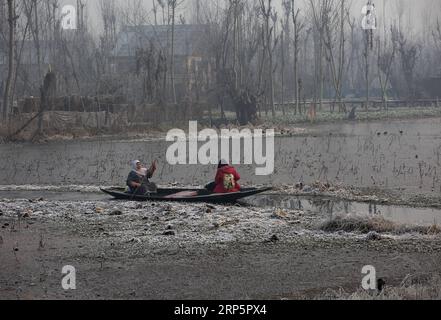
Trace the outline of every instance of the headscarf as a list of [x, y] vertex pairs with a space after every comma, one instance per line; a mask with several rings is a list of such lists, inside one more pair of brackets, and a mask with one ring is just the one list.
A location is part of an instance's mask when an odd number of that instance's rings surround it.
[[218, 168], [221, 168], [229, 165], [228, 161], [224, 159], [222, 159], [219, 161]]
[[133, 160], [131, 164], [132, 168], [132, 171], [136, 173], [141, 176], [146, 176], [147, 172], [147, 169], [145, 168], [141, 168], [139, 171], [137, 168], [137, 164], [141, 162], [138, 160], [134, 160], [134, 162]]

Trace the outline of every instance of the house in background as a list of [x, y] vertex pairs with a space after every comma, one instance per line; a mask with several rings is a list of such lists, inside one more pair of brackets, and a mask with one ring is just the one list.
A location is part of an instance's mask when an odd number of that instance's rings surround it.
[[[170, 66], [172, 30], [171, 26], [163, 25], [144, 25], [140, 26], [125, 26], [118, 35], [115, 48], [112, 54], [111, 70], [115, 74], [137, 73], [137, 63], [138, 53], [142, 50], [153, 50], [157, 55], [162, 54], [167, 60], [168, 70]], [[206, 78], [209, 73], [209, 64], [204, 53], [204, 48], [207, 26], [205, 25], [191, 25], [183, 24], [181, 25], [175, 25], [174, 34], [174, 69], [176, 90], [178, 96], [187, 90], [184, 89], [195, 85], [197, 75], [203, 73]]]

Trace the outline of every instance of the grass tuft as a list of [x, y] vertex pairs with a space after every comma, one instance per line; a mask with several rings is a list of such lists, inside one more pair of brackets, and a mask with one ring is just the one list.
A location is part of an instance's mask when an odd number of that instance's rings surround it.
[[347, 292], [343, 289], [335, 290], [330, 289], [320, 296], [316, 297], [316, 300], [441, 300], [441, 278], [439, 274], [434, 274], [423, 280], [410, 276], [403, 280], [401, 284], [397, 286], [386, 286], [382, 292], [374, 291], [368, 291], [361, 289], [351, 293]]
[[436, 235], [441, 233], [441, 229], [438, 225], [426, 226], [416, 226], [400, 225], [380, 217], [376, 217], [372, 218], [368, 217], [336, 217], [321, 224], [319, 229], [326, 232], [333, 233], [342, 231], [345, 232], [352, 232], [366, 234], [371, 232], [396, 234], [417, 233], [425, 235]]

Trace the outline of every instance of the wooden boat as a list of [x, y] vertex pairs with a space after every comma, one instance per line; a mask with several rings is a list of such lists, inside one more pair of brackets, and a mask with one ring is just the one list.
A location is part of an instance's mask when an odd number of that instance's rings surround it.
[[202, 189], [158, 189], [157, 193], [153, 193], [145, 195], [136, 195], [126, 192], [124, 188], [101, 189], [101, 191], [113, 197], [118, 200], [135, 201], [164, 201], [187, 202], [198, 202], [221, 203], [233, 203], [240, 199], [253, 196], [273, 189], [267, 186], [266, 188], [243, 188], [240, 192], [220, 194], [214, 194]]

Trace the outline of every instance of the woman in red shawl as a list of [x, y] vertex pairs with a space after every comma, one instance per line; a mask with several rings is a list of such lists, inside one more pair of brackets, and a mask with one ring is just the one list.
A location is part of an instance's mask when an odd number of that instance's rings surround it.
[[237, 181], [240, 181], [240, 176], [237, 172], [235, 168], [229, 165], [227, 161], [222, 159], [219, 163], [217, 172], [215, 180], [215, 184], [214, 193], [225, 193], [240, 192], [241, 188]]

